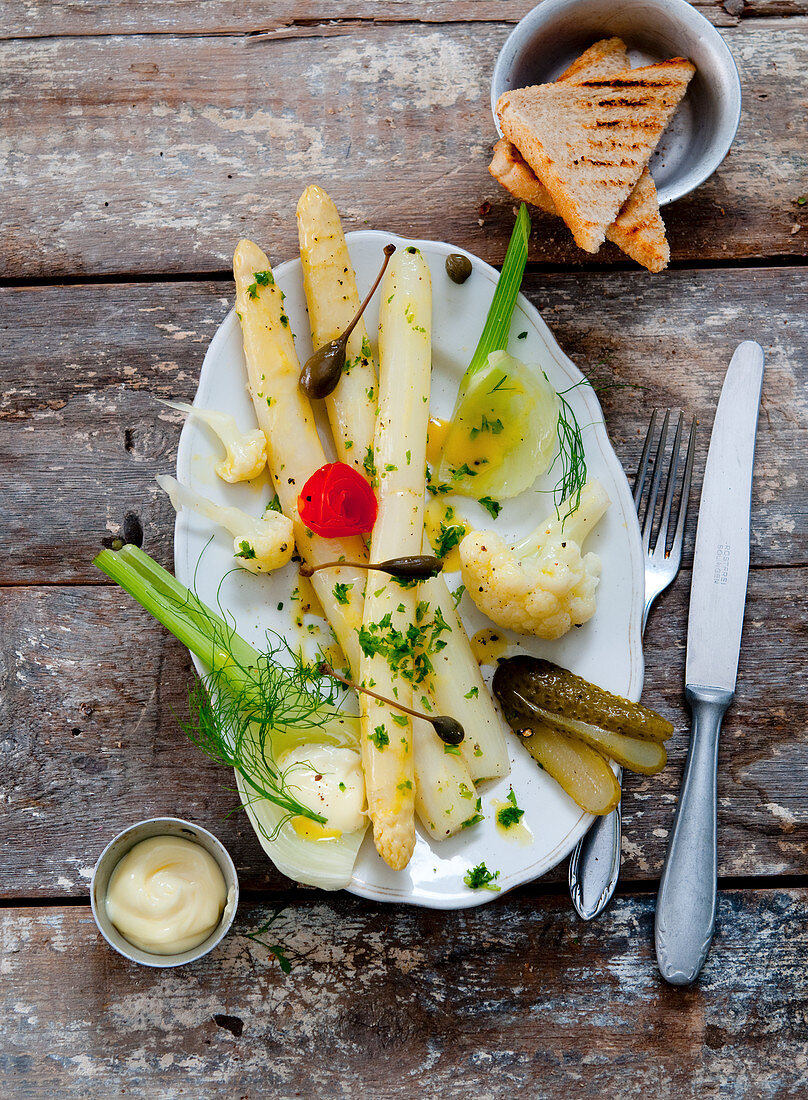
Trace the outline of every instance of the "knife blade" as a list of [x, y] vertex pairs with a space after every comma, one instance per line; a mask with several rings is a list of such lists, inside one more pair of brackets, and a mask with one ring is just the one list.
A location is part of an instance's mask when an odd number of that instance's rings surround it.
[[749, 565], [750, 501], [757, 418], [763, 377], [763, 352], [759, 345], [750, 341], [741, 344], [732, 357], [719, 400], [706, 463], [697, 528], [689, 608], [685, 681], [688, 686], [708, 686], [732, 691], [735, 687]]
[[763, 350], [756, 342], [740, 343], [731, 360], [720, 396], [709, 447], [699, 510], [688, 619], [685, 691], [693, 719], [687, 762], [658, 897], [655, 926], [656, 954], [661, 975], [673, 985], [688, 985], [696, 979], [706, 958], [714, 931], [717, 892], [716, 793], [717, 748], [722, 718], [733, 697], [736, 681], [749, 567], [750, 506], [755, 439], [764, 368]]

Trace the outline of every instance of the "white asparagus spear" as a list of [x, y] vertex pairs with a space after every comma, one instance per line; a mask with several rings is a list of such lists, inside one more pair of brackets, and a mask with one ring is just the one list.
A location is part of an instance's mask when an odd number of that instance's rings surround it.
[[419, 598], [429, 602], [432, 616], [437, 607], [450, 629], [440, 635], [447, 645], [430, 656], [435, 669], [430, 682], [430, 695], [438, 712], [450, 715], [462, 724], [466, 735], [459, 748], [473, 781], [509, 774], [510, 767], [505, 733], [506, 725], [493, 702], [473, 653], [466, 633], [455, 608], [454, 600], [443, 577], [439, 576], [419, 585]]
[[[367, 556], [361, 538], [324, 539], [310, 532], [299, 518], [297, 498], [307, 479], [328, 461], [317, 432], [310, 403], [298, 386], [300, 367], [280, 288], [275, 283], [267, 256], [253, 241], [240, 240], [235, 253], [236, 308], [241, 324], [249, 387], [258, 422], [267, 437], [268, 460], [283, 513], [292, 520], [298, 554], [312, 566], [344, 557], [348, 561], [365, 561]], [[347, 567], [315, 573], [312, 584], [352, 671], [359, 668], [358, 628], [361, 624], [365, 572]], [[336, 581], [346, 585], [347, 604], [341, 604], [333, 593]]]
[[[359, 308], [360, 302], [355, 276], [337, 209], [325, 190], [313, 184], [303, 192], [296, 209], [303, 277], [314, 351], [338, 338], [347, 328]], [[339, 459], [362, 471], [374, 438], [378, 394], [375, 368], [364, 320], [360, 319], [348, 340], [345, 368], [341, 379], [333, 393], [326, 398], [326, 406]]]
[[[374, 441], [379, 509], [371, 540], [371, 560], [381, 561], [394, 555], [419, 554], [422, 540], [425, 454], [431, 367], [431, 283], [428, 269], [418, 250], [399, 250], [390, 262], [382, 284], [379, 331], [380, 365], [380, 401]], [[406, 867], [414, 847], [414, 772], [411, 719], [363, 693], [360, 698], [362, 726], [362, 753], [369, 813], [379, 854], [394, 870]], [[406, 650], [406, 632], [415, 622], [415, 588], [402, 588], [393, 578], [381, 576], [368, 582], [361, 639], [360, 683], [411, 707], [413, 702], [413, 680], [422, 678], [412, 663], [412, 647]], [[400, 637], [401, 656], [397, 659], [391, 651]]]

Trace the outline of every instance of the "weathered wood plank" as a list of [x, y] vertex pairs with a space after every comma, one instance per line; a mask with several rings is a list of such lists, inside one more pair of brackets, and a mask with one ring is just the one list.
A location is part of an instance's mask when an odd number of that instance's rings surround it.
[[[156, 489], [153, 475], [173, 469], [180, 417], [158, 406], [151, 396], [192, 398], [206, 346], [230, 305], [230, 283], [191, 283], [6, 289], [0, 292], [0, 466], [4, 479], [4, 552], [0, 560], [0, 583], [96, 582], [90, 563], [102, 537], [117, 534], [127, 512], [139, 516], [151, 551], [168, 565], [173, 524], [168, 502]], [[565, 349], [586, 372], [607, 381], [644, 387], [605, 389], [601, 394], [606, 421], [618, 454], [630, 472], [636, 468], [651, 405], [681, 407], [701, 420], [696, 482], [699, 486], [713, 412], [732, 349], [743, 338], [758, 338], [768, 357], [755, 475], [752, 550], [755, 565], [792, 565], [808, 562], [808, 520], [803, 486], [808, 482], [808, 456], [801, 441], [808, 426], [805, 392], [808, 357], [808, 322], [804, 313], [808, 274], [789, 268], [742, 271], [670, 272], [657, 280], [640, 273], [580, 273], [528, 276], [524, 287]], [[694, 527], [690, 524], [686, 556], [689, 561]]]
[[[148, 33], [198, 34], [251, 33], [262, 29], [285, 33], [324, 33], [330, 23], [336, 31], [350, 21], [451, 23], [456, 22], [517, 22], [535, 6], [534, 0], [511, 0], [506, 8], [497, 0], [353, 0], [339, 5], [338, 11], [325, 0], [276, 0], [270, 10], [262, 0], [174, 0], [169, 4], [153, 0], [131, 4], [121, 3], [113, 6], [101, 0], [77, 4], [72, 0], [5, 0], [2, 37], [28, 37]], [[753, 0], [735, 5], [724, 0], [699, 0], [695, 5], [717, 26], [735, 25], [743, 18], [766, 16], [785, 16], [808, 13], [805, 0]]]
[[447, 914], [375, 906], [341, 897], [287, 909], [278, 916], [267, 939], [287, 954], [293, 969], [284, 976], [273, 954], [245, 936], [273, 916], [266, 908], [243, 905], [232, 934], [213, 955], [181, 971], [149, 971], [126, 962], [101, 941], [86, 907], [9, 910], [3, 913], [2, 1091], [7, 1100], [50, 1096], [89, 1099], [136, 1095], [161, 1100], [206, 1096], [295, 1096], [325, 1100], [407, 1100], [418, 1095], [454, 1098], [523, 1095], [542, 1099], [613, 1096], [782, 1100], [805, 1096], [808, 891], [728, 892], [720, 896], [717, 935], [698, 987], [686, 991], [666, 986], [657, 975], [652, 947], [653, 897], [619, 898], [599, 921], [587, 926], [576, 918], [566, 898], [512, 897], [479, 909]]
[[18, 896], [78, 895], [87, 892], [94, 862], [113, 835], [136, 820], [164, 814], [188, 818], [214, 831], [232, 852], [247, 885], [277, 887], [289, 883], [268, 863], [244, 815], [227, 816], [238, 803], [231, 771], [216, 765], [189, 743], [179, 724], [187, 717], [192, 672], [187, 653], [129, 600], [102, 587], [59, 589], [8, 589], [3, 592], [0, 622], [0, 724], [5, 764], [2, 784], [7, 801], [2, 831], [5, 854], [2, 895], [9, 889]]
[[[350, 228], [367, 224], [413, 235], [453, 240], [499, 262], [512, 224], [511, 201], [486, 172], [494, 131], [488, 104], [489, 74], [510, 26], [483, 23], [424, 26], [367, 23], [353, 26], [345, 36], [272, 41], [246, 50], [238, 38], [158, 36], [16, 40], [0, 43], [0, 67], [4, 74], [4, 130], [0, 156], [8, 181], [4, 196], [4, 246], [0, 276], [56, 278], [79, 273], [217, 271], [228, 267], [234, 240], [249, 233], [288, 255], [295, 245], [294, 205], [302, 188], [314, 179], [329, 186]], [[799, 107], [808, 77], [808, 19], [752, 20], [725, 32], [742, 70], [746, 108], [732, 154], [708, 183], [665, 213], [675, 261], [806, 255], [806, 210], [795, 201], [805, 190]], [[541, 216], [534, 233], [531, 256], [551, 263], [578, 264], [588, 257], [573, 246], [563, 225]], [[598, 258], [609, 264], [620, 256], [610, 245]]]
[[[212, 828], [231, 849], [245, 884], [276, 888], [284, 882], [271, 868], [241, 817], [224, 818], [235, 802], [230, 773], [211, 764], [182, 734], [178, 721], [186, 714], [191, 672], [185, 652], [122, 592], [113, 588], [18, 588], [3, 590], [0, 653], [4, 684], [0, 698], [0, 727], [3, 731], [4, 871], [1, 889], [4, 897], [76, 896], [85, 892], [95, 858], [118, 830], [142, 818], [170, 812]], [[808, 830], [808, 694], [803, 672], [808, 662], [806, 569], [755, 570], [751, 575], [737, 697], [724, 722], [719, 767], [719, 868], [723, 875], [803, 874]], [[658, 778], [627, 777], [624, 804], [624, 878], [641, 880], [659, 877], [686, 752], [688, 721], [682, 698], [689, 575], [683, 573], [653, 611], [646, 637], [647, 672], [644, 699], [674, 720], [677, 732], [669, 743], [670, 764]]]

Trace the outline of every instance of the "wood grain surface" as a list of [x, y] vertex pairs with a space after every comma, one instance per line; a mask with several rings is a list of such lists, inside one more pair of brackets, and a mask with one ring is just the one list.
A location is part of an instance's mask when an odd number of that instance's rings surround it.
[[[253, 34], [259, 31], [303, 35], [340, 34], [355, 21], [418, 23], [487, 22], [515, 24], [536, 5], [533, 0], [435, 0], [351, 0], [337, 4], [322, 0], [277, 0], [270, 6], [262, 0], [174, 0], [169, 4], [156, 0], [141, 0], [136, 4], [110, 4], [103, 0], [6, 0], [2, 38], [150, 33], [197, 34]], [[808, 14], [806, 0], [699, 0], [693, 5], [717, 26], [736, 26], [742, 19]]]
[[[325, 184], [351, 227], [453, 241], [499, 264], [513, 223], [513, 202], [489, 177], [491, 68], [507, 36], [534, 0], [277, 0], [120, 0], [0, 0], [0, 476], [0, 744], [3, 750], [0, 903], [0, 1096], [10, 1100], [264, 1098], [366, 1100], [634, 1097], [776, 1099], [806, 1096], [808, 762], [806, 432], [808, 427], [807, 204], [808, 0], [702, 0], [696, 5], [721, 30], [741, 70], [744, 114], [731, 154], [709, 182], [666, 210], [673, 269], [651, 278], [607, 245], [595, 259], [577, 251], [560, 223], [535, 215], [525, 289], [570, 357], [598, 384], [608, 430], [626, 470], [634, 471], [652, 406], [681, 408], [700, 420], [695, 482], [698, 491], [715, 404], [732, 350], [741, 339], [759, 339], [767, 357], [753, 492], [752, 563], [737, 695], [723, 726], [719, 773], [719, 912], [717, 936], [698, 987], [676, 991], [659, 980], [652, 950], [654, 900], [688, 742], [682, 683], [694, 523], [688, 525], [684, 570], [653, 610], [647, 631], [645, 699], [677, 725], [663, 775], [625, 778], [622, 883], [607, 912], [590, 926], [573, 916], [564, 868], [483, 908], [447, 913], [388, 906], [297, 888], [274, 871], [235, 805], [231, 776], [193, 748], [180, 727], [192, 674], [186, 651], [90, 565], [101, 543], [126, 534], [171, 566], [173, 516], [153, 477], [174, 467], [180, 420], [154, 398], [193, 397], [205, 348], [233, 302], [229, 260], [238, 237], [254, 236], [276, 262], [296, 254], [294, 206], [306, 183]], [[150, 971], [126, 962], [99, 939], [86, 899], [94, 860], [115, 832], [137, 819], [165, 812], [189, 817], [219, 834], [235, 857], [244, 894], [233, 932], [211, 956], [183, 970]], [[269, 922], [261, 944], [248, 937]]]
[[[805, 1096], [808, 993], [804, 953], [808, 891], [781, 891], [731, 891], [720, 896], [717, 935], [698, 988], [683, 990], [665, 986], [655, 971], [652, 945], [653, 899], [646, 895], [617, 899], [599, 923], [584, 926], [572, 913], [566, 897], [511, 896], [480, 909], [447, 914], [376, 906], [344, 897], [324, 898], [280, 911], [245, 903], [232, 933], [211, 956], [180, 971], [148, 971], [108, 951], [85, 907], [10, 910], [2, 913], [5, 1098], [147, 1097], [151, 1099], [299, 1097], [333, 1100], [410, 1100], [414, 1097], [585, 1097], [768, 1100]], [[276, 916], [263, 939], [275, 952], [246, 937]], [[292, 965], [287, 975], [279, 967], [278, 952]]]
[[[7, 774], [4, 821], [0, 827], [5, 851], [2, 895], [9, 897], [85, 896], [93, 864], [109, 839], [134, 820], [167, 813], [192, 819], [218, 833], [234, 854], [244, 886], [268, 888], [288, 885], [269, 865], [242, 816], [226, 817], [236, 803], [230, 771], [210, 763], [181, 732], [192, 674], [185, 651], [123, 593], [112, 587], [20, 587], [5, 590], [1, 660], [7, 676], [0, 703]], [[808, 656], [804, 627], [808, 610], [803, 570], [761, 569], [751, 575], [737, 696], [722, 728], [719, 775], [719, 866], [722, 876], [804, 874], [808, 821], [808, 691], [802, 676]], [[654, 609], [647, 632], [645, 701], [668, 716], [676, 726], [665, 771], [656, 777], [628, 776], [625, 783], [624, 877], [633, 881], [659, 878], [687, 748], [689, 722], [682, 698], [689, 575], [685, 571]]]
[[[490, 73], [510, 27], [488, 23], [454, 23], [442, 26], [367, 23], [353, 26], [338, 38], [281, 39], [246, 49], [238, 37], [160, 35], [51, 37], [0, 41], [0, 69], [4, 76], [5, 233], [0, 275], [7, 279], [67, 277], [92, 273], [175, 273], [229, 269], [234, 241], [245, 234], [266, 241], [272, 259], [296, 248], [294, 206], [303, 187], [314, 180], [328, 186], [349, 228], [370, 225], [405, 234], [453, 241], [500, 263], [511, 230], [513, 201], [486, 171], [495, 132], [489, 106]], [[740, 130], [728, 159], [699, 190], [664, 211], [675, 263], [806, 256], [808, 207], [796, 201], [805, 193], [804, 106], [808, 70], [807, 19], [753, 19], [724, 31], [742, 72], [744, 107]], [[532, 236], [531, 259], [555, 265], [592, 264], [559, 221], [541, 215]], [[624, 263], [614, 246], [604, 246], [595, 263]]]
[[[138, 516], [149, 548], [165, 565], [170, 563], [173, 525], [170, 505], [154, 484], [154, 474], [174, 469], [181, 416], [159, 406], [154, 397], [192, 399], [207, 344], [232, 303], [232, 283], [194, 282], [0, 289], [0, 467], [4, 475], [6, 549], [0, 560], [0, 583], [99, 582], [90, 563], [103, 538], [120, 534], [127, 514]], [[808, 479], [808, 454], [799, 442], [808, 427], [808, 322], [804, 309], [808, 288], [805, 269], [776, 268], [747, 271], [668, 272], [662, 279], [635, 272], [528, 275], [523, 286], [566, 352], [599, 386], [607, 427], [626, 470], [635, 470], [652, 406], [673, 407], [699, 417], [701, 433], [695, 483], [699, 487], [714, 408], [733, 348], [745, 337], [761, 341], [768, 360], [759, 430], [752, 519], [752, 565], [794, 566], [808, 563], [808, 515], [800, 488]], [[690, 560], [694, 527], [689, 528], [685, 561]], [[37, 522], [32, 522], [32, 493], [38, 501]]]

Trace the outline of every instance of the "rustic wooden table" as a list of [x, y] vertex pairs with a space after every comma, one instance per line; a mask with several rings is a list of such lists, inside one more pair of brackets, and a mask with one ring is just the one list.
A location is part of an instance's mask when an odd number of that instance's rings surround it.
[[[808, 976], [806, 582], [808, 193], [808, 8], [804, 0], [728, 0], [701, 4], [733, 50], [743, 77], [744, 114], [733, 152], [707, 185], [665, 212], [674, 255], [670, 271], [650, 278], [607, 245], [593, 263], [571, 246], [563, 226], [536, 216], [525, 290], [580, 367], [645, 389], [607, 389], [602, 397], [610, 435], [628, 471], [635, 468], [650, 404], [679, 407], [701, 420], [697, 491], [712, 417], [730, 352], [742, 338], [759, 339], [768, 355], [753, 499], [752, 569], [736, 700], [725, 721], [719, 776], [720, 904], [716, 939], [698, 987], [670, 989], [657, 976], [652, 943], [654, 899], [688, 741], [682, 689], [692, 526], [680, 577], [652, 614], [647, 635], [646, 698], [677, 721], [669, 768], [656, 780], [627, 779], [622, 881], [607, 913], [587, 926], [570, 907], [565, 868], [484, 908], [451, 914], [381, 906], [294, 888], [270, 867], [243, 817], [225, 817], [233, 802], [226, 775], [190, 746], [177, 727], [192, 672], [184, 650], [90, 565], [102, 539], [142, 528], [146, 549], [169, 565], [174, 516], [152, 479], [174, 465], [177, 425], [155, 414], [154, 396], [192, 399], [205, 347], [233, 301], [229, 262], [236, 238], [250, 234], [278, 260], [295, 253], [295, 199], [309, 181], [327, 185], [347, 223], [454, 241], [499, 264], [512, 222], [512, 203], [489, 177], [489, 79], [500, 45], [532, 0], [348, 0], [340, 5], [300, 0], [120, 0], [1, 0], [2, 190], [0, 457], [4, 527], [0, 560], [0, 730], [3, 736], [1, 1093], [5, 1098], [276, 1096], [373, 1098], [534, 1096], [801, 1097], [808, 1095]], [[88, 882], [99, 851], [123, 825], [157, 813], [176, 813], [216, 830], [236, 857], [244, 893], [233, 935], [206, 960], [180, 971], [154, 972], [129, 964], [100, 941], [88, 906]], [[246, 936], [273, 917], [266, 948]]]

